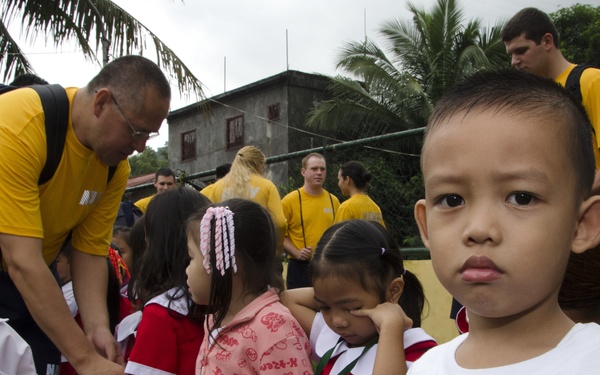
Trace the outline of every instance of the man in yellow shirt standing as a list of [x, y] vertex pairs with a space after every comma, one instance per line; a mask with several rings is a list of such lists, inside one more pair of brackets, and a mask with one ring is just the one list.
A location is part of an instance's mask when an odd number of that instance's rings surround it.
[[[559, 48], [559, 36], [556, 28], [547, 14], [535, 8], [524, 8], [511, 18], [502, 29], [502, 39], [511, 58], [512, 65], [518, 69], [540, 76], [552, 79], [564, 87], [570, 74], [576, 66], [565, 58]], [[588, 68], [583, 71], [579, 80], [582, 103], [586, 110], [594, 131], [593, 139], [596, 162], [596, 176], [592, 190], [592, 194], [600, 194], [600, 145], [598, 137], [600, 133], [600, 69]]]
[[282, 200], [283, 209], [287, 222], [287, 233], [284, 239], [284, 250], [288, 255], [288, 265], [286, 281], [287, 289], [291, 289], [310, 286], [307, 273], [307, 267], [315, 247], [325, 230], [333, 224], [335, 216], [340, 204], [338, 198], [324, 189], [323, 185], [326, 179], [326, 162], [324, 157], [317, 153], [312, 153], [303, 158], [301, 173], [304, 178], [304, 183], [303, 187], [287, 194]]
[[156, 195], [169, 190], [173, 189], [177, 187], [175, 174], [173, 170], [169, 168], [161, 168], [155, 173], [155, 177], [153, 181], [153, 184], [156, 189], [156, 194], [140, 199], [133, 204], [138, 208], [145, 214], [145, 213], [150, 202]]
[[[0, 96], [0, 174], [11, 177], [0, 186], [0, 314], [31, 346], [37, 372], [41, 374], [58, 374], [62, 352], [79, 374], [123, 374], [122, 357], [109, 326], [106, 297], [108, 275], [106, 259], [113, 226], [130, 171], [127, 159], [134, 151], [142, 152], [149, 138], [157, 133], [169, 110], [171, 94], [169, 82], [156, 64], [140, 56], [126, 56], [111, 61], [83, 88], [70, 87], [65, 90], [69, 102], [68, 121], [61, 159], [52, 178], [39, 185], [39, 177], [47, 159], [45, 119], [57, 107], [45, 109], [38, 94], [31, 88], [16, 89]], [[84, 330], [77, 325], [68, 308], [53, 271], [55, 258], [69, 237], [73, 250], [71, 268], [74, 291]], [[114, 175], [109, 178], [110, 167], [116, 167]]]

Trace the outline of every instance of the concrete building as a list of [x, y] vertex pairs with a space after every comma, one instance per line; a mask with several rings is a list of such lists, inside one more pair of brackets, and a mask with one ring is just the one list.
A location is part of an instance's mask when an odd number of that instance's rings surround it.
[[[169, 164], [174, 169], [181, 169], [188, 175], [214, 169], [218, 165], [231, 162], [240, 148], [247, 145], [252, 145], [261, 149], [267, 157], [284, 154], [322, 145], [322, 140], [302, 131], [308, 112], [313, 108], [315, 103], [329, 98], [326, 88], [329, 81], [327, 77], [295, 71], [287, 71], [171, 112], [167, 118], [169, 129]], [[287, 163], [278, 163], [267, 167], [265, 177], [273, 181], [277, 186], [288, 181], [288, 170]]]

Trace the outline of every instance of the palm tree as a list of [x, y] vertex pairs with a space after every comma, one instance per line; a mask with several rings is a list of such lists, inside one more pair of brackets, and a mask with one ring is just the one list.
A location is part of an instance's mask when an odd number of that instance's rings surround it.
[[350, 137], [379, 134], [424, 126], [435, 102], [454, 82], [479, 70], [509, 66], [509, 61], [500, 37], [501, 24], [488, 30], [482, 28], [480, 20], [472, 20], [463, 26], [463, 14], [455, 0], [438, 0], [430, 13], [409, 2], [408, 7], [413, 16], [411, 22], [393, 20], [386, 23], [379, 30], [389, 43], [389, 56], [372, 41], [350, 42], [342, 49], [337, 68], [349, 73], [351, 77], [334, 76], [329, 88], [333, 99], [321, 103], [310, 113], [307, 125], [317, 129], [339, 131]]
[[131, 15], [110, 0], [0, 0], [0, 8], [2, 12], [0, 19], [0, 65], [4, 65], [3, 82], [7, 82], [9, 77], [34, 71], [30, 63], [8, 31], [8, 25], [12, 22], [18, 20], [27, 36], [32, 40], [40, 33], [46, 40], [53, 40], [55, 47], [73, 39], [79, 44], [86, 58], [98, 62], [97, 51], [101, 47], [104, 65], [108, 62], [109, 55], [118, 56], [134, 53], [142, 53], [146, 48], [146, 38], [151, 38], [156, 51], [158, 63], [172, 76], [177, 79], [179, 90], [183, 93], [194, 92], [202, 97], [202, 84], [172, 50], [145, 26]]

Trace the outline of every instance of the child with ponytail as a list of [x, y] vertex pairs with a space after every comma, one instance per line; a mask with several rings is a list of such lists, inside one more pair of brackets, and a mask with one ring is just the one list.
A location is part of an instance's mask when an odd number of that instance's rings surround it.
[[315, 374], [404, 374], [409, 366], [427, 350], [436, 345], [436, 341], [419, 328], [425, 299], [422, 287], [415, 275], [405, 269], [398, 246], [380, 223], [361, 220], [351, 220], [335, 224], [326, 231], [319, 242], [309, 266], [309, 277], [314, 288], [303, 288], [286, 291], [282, 299], [308, 335], [318, 364]]
[[269, 213], [257, 203], [242, 199], [232, 199], [209, 207], [205, 214], [193, 216], [188, 224], [188, 248], [191, 261], [186, 271], [187, 281], [194, 303], [207, 305], [208, 313], [205, 325], [205, 333], [196, 366], [196, 374], [312, 374], [309, 342], [301, 327], [288, 309], [279, 302], [278, 290], [283, 284], [281, 276], [276, 269], [276, 238], [274, 225]]

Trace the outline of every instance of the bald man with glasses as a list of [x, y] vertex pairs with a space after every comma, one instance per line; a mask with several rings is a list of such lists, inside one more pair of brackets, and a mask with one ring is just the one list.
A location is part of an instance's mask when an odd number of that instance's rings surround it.
[[[148, 140], [156, 135], [169, 110], [171, 94], [168, 81], [156, 64], [140, 56], [124, 56], [109, 63], [83, 88], [67, 88], [66, 92], [70, 105], [69, 121], [62, 158], [52, 179], [38, 186], [38, 179], [46, 160], [45, 115], [38, 94], [30, 88], [18, 89], [0, 96], [0, 172], [7, 179], [0, 186], [0, 249], [1, 253], [0, 288], [0, 318], [9, 318], [8, 322], [31, 346], [37, 372], [41, 374], [58, 374], [61, 351], [78, 373], [123, 374], [122, 359], [109, 325], [106, 301], [107, 272], [106, 255], [119, 205], [130, 171], [127, 159], [134, 151], [142, 152]], [[74, 249], [71, 266], [75, 295], [84, 327], [83, 332], [71, 316], [53, 272], [54, 259], [69, 238]], [[114, 175], [109, 178], [109, 167], [115, 167]]]

